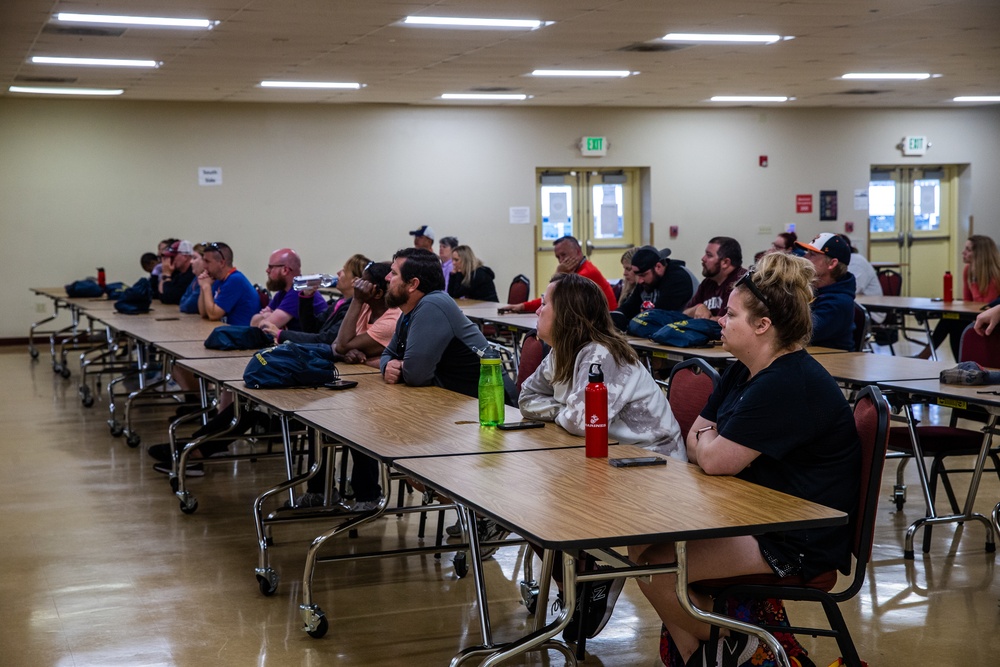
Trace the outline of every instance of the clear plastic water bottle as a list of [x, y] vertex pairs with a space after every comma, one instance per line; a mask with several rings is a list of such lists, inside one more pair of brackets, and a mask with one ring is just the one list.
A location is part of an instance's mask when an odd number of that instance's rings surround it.
[[293, 278], [293, 291], [301, 291], [307, 289], [316, 289], [330, 287], [336, 287], [338, 283], [338, 278], [336, 275], [322, 274], [311, 274], [309, 275], [301, 275]]
[[504, 422], [505, 414], [503, 371], [500, 356], [495, 347], [489, 346], [482, 350], [476, 350], [480, 357], [480, 376], [478, 386], [479, 418], [481, 426], [495, 426]]

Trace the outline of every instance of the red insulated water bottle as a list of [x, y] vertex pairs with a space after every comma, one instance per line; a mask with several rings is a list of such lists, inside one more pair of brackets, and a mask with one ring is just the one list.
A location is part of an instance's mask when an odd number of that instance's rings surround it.
[[97, 278], [99, 286], [103, 290], [106, 286], [106, 278], [105, 269], [102, 267], [97, 267]]
[[608, 396], [601, 365], [594, 363], [589, 370], [589, 382], [585, 390], [585, 451], [587, 457], [604, 458], [608, 457]]
[[953, 278], [950, 271], [946, 271], [943, 280], [943, 302], [953, 302]]

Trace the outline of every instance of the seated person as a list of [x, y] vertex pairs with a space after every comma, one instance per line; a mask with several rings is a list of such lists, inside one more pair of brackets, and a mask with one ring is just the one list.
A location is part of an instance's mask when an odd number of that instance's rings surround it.
[[445, 280], [445, 291], [448, 291], [448, 287], [450, 283], [450, 277], [453, 272], [453, 252], [459, 245], [458, 239], [453, 236], [445, 236], [440, 239], [438, 252], [442, 265], [442, 269]]
[[[682, 461], [686, 460], [680, 429], [661, 390], [624, 337], [615, 329], [600, 290], [594, 283], [580, 276], [567, 274], [558, 276], [548, 286], [538, 312], [537, 335], [553, 349], [522, 386], [519, 403], [522, 414], [528, 418], [554, 422], [571, 433], [581, 436], [585, 434], [585, 393], [591, 364], [601, 364], [608, 393], [608, 437], [623, 443], [635, 444]], [[605, 626], [625, 579], [592, 582], [584, 632], [587, 637], [594, 637]], [[564, 639], [575, 640], [579, 632], [579, 620], [576, 615], [564, 632]]]
[[233, 251], [227, 244], [219, 242], [206, 244], [202, 255], [204, 269], [198, 277], [200, 291], [199, 304], [199, 312], [203, 318], [236, 326], [247, 326], [251, 324], [251, 319], [259, 310], [260, 299], [256, 290], [246, 276], [233, 266]]
[[620, 289], [617, 297], [619, 304], [619, 308], [637, 286], [635, 274], [632, 268], [632, 260], [639, 247], [631, 247], [624, 252], [620, 259], [622, 265], [623, 273], [622, 279], [619, 281]]
[[451, 276], [447, 286], [447, 292], [454, 299], [463, 298], [494, 302], [499, 302], [494, 283], [495, 273], [477, 258], [470, 247], [466, 245], [459, 245], [452, 252], [452, 267]]
[[199, 314], [198, 306], [200, 298], [200, 286], [197, 278], [204, 270], [203, 256], [204, 244], [199, 243], [192, 246], [191, 265], [191, 269], [195, 278], [190, 282], [180, 299], [179, 304], [179, 310], [184, 313], [191, 314]]
[[378, 368], [383, 350], [393, 337], [401, 312], [398, 307], [389, 308], [386, 302], [387, 280], [392, 266], [385, 262], [369, 263], [360, 276], [354, 281], [353, 290], [354, 295], [336, 339], [332, 345], [334, 353], [348, 363], [363, 363]]
[[623, 299], [618, 309], [622, 314], [621, 320], [626, 324], [639, 313], [647, 310], [656, 309], [671, 311], [681, 311], [692, 297], [692, 285], [688, 273], [681, 262], [669, 260], [670, 249], [659, 251], [651, 246], [643, 246], [637, 250], [632, 258], [632, 272], [635, 277], [636, 287], [627, 298]]
[[823, 232], [810, 243], [796, 242], [796, 246], [814, 266], [814, 285], [815, 297], [811, 303], [812, 317], [812, 337], [810, 345], [834, 348], [849, 351], [854, 349], [854, 300], [856, 285], [855, 277], [848, 270], [851, 255], [850, 248], [839, 235]]
[[724, 313], [733, 285], [746, 273], [746, 269], [742, 268], [742, 252], [740, 244], [733, 238], [719, 236], [709, 240], [705, 253], [701, 260], [704, 279], [694, 294], [685, 306], [683, 312], [687, 317], [694, 318], [718, 320]]
[[195, 278], [195, 274], [192, 268], [193, 248], [191, 242], [182, 240], [174, 243], [164, 251], [161, 263], [161, 274], [157, 287], [159, 300], [165, 304], [179, 304], [183, 295]]
[[[964, 301], [977, 302], [990, 302], [1000, 297], [1000, 252], [992, 238], [981, 235], [971, 235], [965, 243], [962, 254], [963, 266], [962, 284]], [[954, 359], [959, 361], [960, 343], [962, 334], [968, 323], [964, 320], [940, 319], [934, 329], [930, 340], [935, 350], [948, 338]], [[922, 358], [929, 358], [931, 349], [927, 348], [918, 355]]]
[[332, 345], [336, 338], [354, 294], [354, 281], [371, 261], [362, 254], [354, 254], [337, 273], [338, 278], [337, 287], [341, 294], [341, 298], [326, 307], [325, 313], [320, 318], [314, 310], [313, 289], [306, 289], [299, 292], [298, 320], [301, 330], [297, 331], [283, 329], [266, 319], [260, 328], [273, 337], [277, 344], [288, 341], [300, 343], [314, 343], [318, 342]]
[[[268, 262], [266, 287], [273, 295], [269, 304], [252, 317], [250, 325], [260, 327], [265, 321], [280, 329], [299, 330], [298, 310], [301, 298], [293, 289], [294, 278], [301, 275], [301, 259], [293, 249], [285, 248], [277, 250], [270, 255]], [[314, 312], [321, 316], [326, 311], [327, 305], [321, 293], [314, 292], [311, 297]]]
[[[553, 250], [558, 263], [556, 274], [568, 274], [575, 273], [581, 275], [595, 282], [604, 294], [608, 303], [609, 311], [618, 309], [618, 302], [613, 290], [598, 268], [584, 256], [579, 242], [575, 237], [567, 235], [553, 241]], [[514, 312], [512, 313], [528, 312], [532, 313], [537, 311], [541, 304], [541, 299], [534, 299], [521, 304], [510, 304], [499, 309], [499, 313]]]
[[[811, 336], [810, 287], [813, 271], [809, 263], [791, 255], [776, 253], [763, 256], [757, 270], [738, 282], [721, 321], [724, 347], [739, 360], [724, 372], [722, 380], [686, 437], [687, 457], [709, 475], [729, 475], [852, 514], [856, 512], [860, 464], [860, 444], [851, 410], [835, 380], [803, 349]], [[757, 574], [800, 575], [808, 579], [835, 569], [848, 573], [851, 566], [851, 526], [843, 526], [691, 541], [687, 543], [688, 581]], [[711, 626], [689, 616], [678, 601], [674, 575], [663, 574], [637, 583], [664, 623], [673, 644], [688, 665], [703, 665]], [[759, 640], [742, 634], [724, 635], [718, 649], [730, 662], [716, 664], [742, 665], [754, 654]], [[676, 560], [672, 543], [629, 546], [629, 559], [640, 564], [666, 564]], [[702, 609], [711, 609], [711, 601], [694, 591], [688, 591], [693, 602]]]

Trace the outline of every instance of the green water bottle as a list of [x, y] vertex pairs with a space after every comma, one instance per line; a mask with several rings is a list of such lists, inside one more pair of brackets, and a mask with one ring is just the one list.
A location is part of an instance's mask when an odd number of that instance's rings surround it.
[[488, 345], [484, 350], [476, 350], [480, 357], [480, 375], [478, 387], [479, 415], [479, 421], [482, 426], [496, 426], [504, 421], [505, 413], [503, 371], [500, 356], [496, 349]]

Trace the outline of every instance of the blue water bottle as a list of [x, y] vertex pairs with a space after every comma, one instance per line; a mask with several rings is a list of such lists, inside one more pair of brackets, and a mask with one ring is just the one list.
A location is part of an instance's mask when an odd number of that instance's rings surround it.
[[478, 386], [479, 419], [481, 426], [495, 426], [504, 422], [505, 413], [503, 371], [500, 355], [494, 347], [488, 345], [484, 350], [476, 350], [480, 357], [480, 376]]

